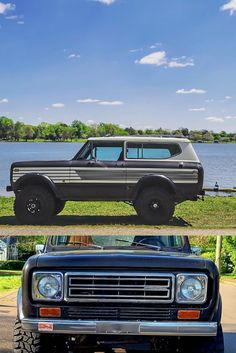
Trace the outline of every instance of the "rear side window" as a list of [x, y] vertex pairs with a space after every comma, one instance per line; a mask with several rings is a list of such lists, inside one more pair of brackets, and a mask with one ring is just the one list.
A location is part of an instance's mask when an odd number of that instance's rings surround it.
[[181, 149], [179, 145], [177, 144], [166, 144], [144, 143], [127, 143], [127, 148], [126, 155], [127, 159], [167, 159], [177, 155], [181, 153]]

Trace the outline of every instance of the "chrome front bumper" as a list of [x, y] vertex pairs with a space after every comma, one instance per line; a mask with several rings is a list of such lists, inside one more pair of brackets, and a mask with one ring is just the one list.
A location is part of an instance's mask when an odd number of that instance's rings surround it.
[[195, 322], [191, 321], [187, 322], [144, 322], [112, 321], [90, 321], [68, 320], [61, 320], [59, 319], [55, 320], [29, 319], [23, 318], [21, 321], [23, 330], [35, 332], [56, 333], [79, 335], [81, 334], [100, 335], [140, 335], [163, 336], [216, 336], [217, 332], [217, 322]]

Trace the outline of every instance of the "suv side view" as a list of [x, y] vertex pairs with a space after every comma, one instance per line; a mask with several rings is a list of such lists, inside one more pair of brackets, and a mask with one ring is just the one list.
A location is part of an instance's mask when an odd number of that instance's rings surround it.
[[186, 200], [197, 200], [198, 196], [203, 194], [202, 188], [203, 184], [203, 168], [189, 140], [184, 138], [156, 137], [119, 137], [90, 138], [72, 160], [62, 161], [39, 161], [17, 162], [12, 164], [10, 177], [11, 185], [7, 187], [7, 191], [14, 191], [16, 197], [14, 207], [15, 215], [20, 223], [33, 224], [43, 224], [47, 222], [55, 215], [60, 213], [64, 208], [66, 201], [122, 201], [131, 203], [140, 217], [148, 224], [164, 224], [174, 215], [175, 205]]

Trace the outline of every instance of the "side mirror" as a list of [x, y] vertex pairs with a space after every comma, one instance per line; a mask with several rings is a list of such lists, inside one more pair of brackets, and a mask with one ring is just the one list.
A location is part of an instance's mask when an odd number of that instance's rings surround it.
[[43, 253], [44, 248], [44, 244], [37, 244], [35, 248], [36, 254], [40, 254]]
[[201, 248], [199, 247], [193, 247], [192, 246], [191, 251], [194, 255], [199, 256], [201, 253]]

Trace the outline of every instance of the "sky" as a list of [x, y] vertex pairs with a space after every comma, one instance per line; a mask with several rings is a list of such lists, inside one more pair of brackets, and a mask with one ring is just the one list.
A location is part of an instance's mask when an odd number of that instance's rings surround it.
[[25, 123], [38, 124], [44, 121], [51, 123], [62, 121], [68, 124], [77, 119], [89, 124], [104, 122], [116, 123], [123, 127], [132, 126], [137, 129], [158, 128], [176, 129], [182, 127], [220, 131], [236, 132], [236, 0], [76, 0], [0, 0], [0, 115], [8, 116]]

